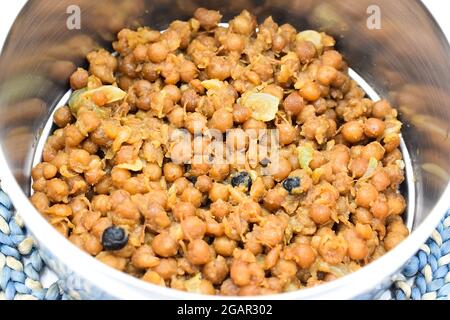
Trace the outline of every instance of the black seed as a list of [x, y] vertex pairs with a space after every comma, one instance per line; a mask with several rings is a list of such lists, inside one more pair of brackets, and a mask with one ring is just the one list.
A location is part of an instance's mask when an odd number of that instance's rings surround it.
[[247, 187], [247, 191], [249, 191], [251, 188], [252, 184], [252, 180], [250, 176], [247, 172], [243, 171], [238, 173], [231, 178], [231, 184], [233, 187], [237, 187], [243, 185]]
[[271, 160], [268, 158], [262, 158], [264, 159], [260, 160], [260, 162], [259, 162], [261, 166], [266, 167], [271, 163]]
[[298, 177], [290, 177], [286, 179], [285, 179], [282, 184], [285, 189], [290, 192], [294, 189], [300, 186], [300, 178]]
[[113, 226], [106, 228], [102, 235], [102, 244], [104, 249], [108, 251], [113, 251], [122, 249], [126, 245], [128, 241], [128, 237], [124, 229], [119, 227]]

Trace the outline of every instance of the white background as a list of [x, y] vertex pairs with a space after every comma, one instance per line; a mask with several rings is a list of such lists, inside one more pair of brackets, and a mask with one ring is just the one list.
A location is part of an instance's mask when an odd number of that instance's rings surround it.
[[[5, 31], [9, 29], [13, 22], [16, 16], [22, 7], [26, 2], [26, 0], [9, 0], [5, 1], [0, 1], [0, 49], [7, 34]], [[434, 16], [447, 36], [450, 41], [450, 20], [448, 14], [450, 11], [450, 1], [444, 0], [422, 0]]]

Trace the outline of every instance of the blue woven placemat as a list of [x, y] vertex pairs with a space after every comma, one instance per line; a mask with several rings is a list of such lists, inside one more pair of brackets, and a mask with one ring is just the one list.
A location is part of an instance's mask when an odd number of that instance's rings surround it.
[[[15, 214], [10, 199], [4, 192], [0, 190], [0, 299], [15, 300], [52, 300], [71, 299], [61, 289], [57, 281], [47, 288], [42, 287], [40, 278], [45, 266], [35, 246], [32, 238], [27, 234], [22, 221], [19, 216]], [[425, 244], [420, 248], [419, 252], [408, 261], [401, 274], [399, 274], [391, 289], [382, 296], [400, 300], [411, 299], [415, 300], [428, 299], [450, 299], [450, 210], [446, 215]]]

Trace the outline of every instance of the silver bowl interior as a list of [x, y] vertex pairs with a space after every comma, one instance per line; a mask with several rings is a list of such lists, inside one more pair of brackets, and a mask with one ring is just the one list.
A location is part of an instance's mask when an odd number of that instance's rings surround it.
[[[290, 23], [298, 29], [320, 29], [332, 34], [337, 40], [337, 46], [351, 66], [380, 96], [387, 99], [398, 108], [404, 125], [402, 134], [411, 158], [415, 193], [410, 201], [414, 207], [411, 239], [400, 245], [397, 252], [405, 252], [392, 266], [383, 266], [385, 277], [398, 269], [421, 244], [450, 204], [450, 163], [449, 159], [450, 147], [449, 131], [450, 123], [449, 89], [450, 77], [450, 50], [445, 37], [430, 14], [419, 1], [401, 0], [397, 1], [379, 0], [261, 0], [224, 1], [166, 0], [108, 0], [100, 1], [78, 0], [30, 0], [25, 6], [17, 18], [4, 45], [0, 61], [0, 138], [3, 187], [9, 192], [16, 207], [26, 211], [23, 217], [40, 244], [46, 246], [45, 222], [31, 206], [26, 198], [30, 191], [30, 173], [37, 143], [49, 116], [68, 89], [68, 78], [76, 66], [87, 65], [84, 57], [87, 52], [100, 46], [110, 48], [115, 35], [121, 28], [146, 25], [163, 30], [172, 20], [189, 18], [197, 7], [202, 6], [221, 10], [225, 21], [246, 8], [262, 20], [271, 14], [278, 23]], [[68, 16], [67, 7], [77, 5], [81, 10], [81, 30], [69, 30], [66, 24]], [[373, 15], [373, 4], [380, 10], [381, 29], [369, 29], [367, 22]], [[55, 256], [59, 259], [68, 243], [62, 242], [61, 248], [53, 247]]]

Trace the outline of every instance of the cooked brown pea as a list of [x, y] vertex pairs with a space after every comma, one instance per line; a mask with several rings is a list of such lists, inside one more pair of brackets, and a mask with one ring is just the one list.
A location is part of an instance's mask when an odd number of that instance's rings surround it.
[[148, 57], [151, 61], [155, 63], [159, 63], [165, 60], [169, 52], [169, 51], [166, 45], [162, 42], [156, 42], [149, 45], [147, 53]]
[[227, 130], [233, 127], [233, 113], [229, 112], [224, 108], [218, 109], [220, 110], [215, 111], [211, 119], [209, 124], [210, 128], [218, 130], [223, 133]]
[[291, 171], [291, 165], [289, 161], [285, 158], [281, 157], [277, 160], [279, 161], [274, 161], [269, 164], [267, 168], [268, 168], [268, 170], [275, 180], [275, 181], [279, 182], [283, 180], [288, 176]]
[[253, 223], [259, 222], [261, 217], [261, 206], [256, 202], [252, 200], [244, 200], [244, 201], [240, 203], [238, 208], [242, 218], [247, 221]]
[[47, 181], [47, 194], [50, 200], [51, 200], [55, 202], [68, 202], [69, 188], [67, 184], [67, 183], [60, 179], [56, 178]]
[[141, 204], [140, 210], [144, 217], [146, 225], [153, 230], [161, 231], [171, 226], [172, 221], [169, 216], [165, 209], [162, 205], [155, 202], [150, 202], [145, 209]]
[[210, 218], [208, 217], [206, 221], [206, 233], [208, 236], [219, 237], [217, 236], [222, 236], [224, 233], [224, 228], [223, 224], [218, 222], [212, 218]]
[[209, 199], [214, 202], [220, 200], [224, 201], [228, 201], [229, 193], [228, 187], [222, 184], [218, 183], [214, 183], [209, 191]]
[[92, 155], [96, 154], [98, 152], [99, 148], [100, 147], [96, 144], [90, 139], [85, 139], [87, 140], [83, 141], [81, 147], [85, 150]]
[[162, 170], [160, 166], [158, 164], [152, 163], [151, 164], [147, 164], [147, 165], [143, 170], [144, 174], [152, 181], [157, 181], [161, 178], [162, 174]]
[[328, 206], [321, 204], [313, 204], [310, 209], [310, 216], [314, 222], [318, 224], [322, 224], [326, 223], [330, 220], [331, 216], [331, 210]]
[[206, 225], [204, 221], [203, 221], [199, 218], [195, 216], [187, 216], [181, 221], [181, 225], [185, 238], [189, 240], [198, 239], [202, 239], [206, 231]]
[[318, 69], [317, 78], [319, 82], [323, 85], [327, 86], [331, 84], [335, 79], [337, 74], [337, 70], [333, 67], [331, 66], [325, 65], [323, 66], [322, 66]]
[[230, 28], [236, 33], [248, 36], [253, 33], [254, 29], [256, 25], [256, 21], [255, 17], [250, 14], [247, 10], [243, 10], [240, 14], [230, 21]]
[[199, 239], [197, 239], [192, 241], [188, 244], [187, 251], [187, 257], [188, 261], [196, 265], [201, 265], [205, 264], [210, 261], [211, 257], [211, 253], [209, 248], [208, 243], [203, 240]]
[[364, 132], [367, 137], [374, 138], [380, 137], [384, 132], [385, 128], [385, 124], [382, 120], [375, 118], [370, 118], [365, 121], [364, 126]]
[[346, 140], [351, 143], [358, 143], [364, 136], [364, 127], [362, 123], [358, 121], [350, 121], [346, 123], [345, 123], [342, 128], [342, 134], [345, 140]]
[[173, 182], [172, 186], [175, 188], [178, 195], [182, 193], [190, 184], [189, 180], [188, 180], [184, 177], [180, 177]]
[[85, 138], [85, 137], [76, 126], [72, 125], [68, 125], [64, 128], [64, 132], [65, 142], [68, 147], [75, 147], [79, 145]]
[[222, 16], [218, 11], [210, 10], [203, 8], [199, 8], [197, 9], [196, 9], [193, 16], [196, 19], [200, 22], [200, 24], [204, 29], [209, 30], [215, 28], [220, 21], [222, 17]]
[[181, 91], [177, 86], [170, 84], [165, 86], [164, 86], [163, 90], [174, 103], [178, 103], [179, 100], [180, 102], [181, 96]]
[[403, 213], [406, 207], [406, 203], [405, 200], [402, 195], [401, 195], [397, 193], [389, 193], [387, 198], [387, 202], [389, 209], [389, 213], [395, 215], [399, 215]]
[[221, 284], [226, 277], [227, 277], [229, 270], [226, 260], [221, 256], [218, 256], [217, 258], [211, 261], [204, 265], [203, 272], [204, 277], [211, 281], [214, 284]]
[[338, 52], [335, 50], [329, 50], [324, 52], [321, 58], [323, 65], [330, 66], [338, 70], [341, 68], [342, 60], [342, 55]]
[[371, 182], [377, 190], [377, 191], [381, 192], [387, 189], [391, 183], [391, 181], [388, 173], [383, 169], [378, 169], [374, 174], [371, 179]]
[[50, 163], [45, 163], [44, 167], [43, 168], [43, 177], [48, 180], [54, 178], [56, 175], [58, 171], [58, 168], [54, 165]]
[[229, 214], [231, 210], [231, 204], [219, 198], [217, 198], [217, 200], [213, 202], [210, 206], [210, 211], [213, 217], [219, 220], [221, 220]]
[[374, 158], [379, 161], [381, 161], [385, 153], [385, 149], [383, 147], [379, 142], [375, 141], [370, 143], [363, 147], [361, 154], [363, 158], [370, 160], [370, 158]]
[[225, 44], [226, 48], [230, 51], [241, 52], [244, 50], [245, 46], [245, 38], [244, 38], [240, 35], [233, 33], [229, 33], [227, 36]]
[[87, 170], [91, 159], [91, 155], [86, 151], [82, 149], [72, 149], [69, 154], [69, 168], [78, 173], [82, 173], [83, 171]]
[[183, 108], [179, 107], [175, 107], [168, 115], [168, 119], [170, 123], [174, 125], [175, 127], [179, 128], [183, 127], [184, 123], [184, 119], [185, 113]]
[[227, 60], [223, 57], [214, 57], [208, 66], [207, 65], [206, 72], [207, 74], [210, 79], [217, 79], [222, 81], [230, 77], [231, 73], [231, 66]]
[[84, 240], [84, 249], [90, 254], [95, 256], [96, 255], [102, 251], [103, 249], [102, 245], [99, 239], [93, 235], [89, 234], [87, 234]]
[[92, 209], [96, 211], [98, 211], [104, 214], [111, 210], [111, 204], [109, 198], [109, 196], [105, 195], [97, 195], [93, 197], [92, 202]]
[[146, 111], [150, 110], [151, 108], [151, 102], [152, 104], [151, 96], [147, 94], [138, 98], [136, 105], [139, 109]]
[[202, 175], [197, 178], [195, 185], [195, 186], [199, 191], [203, 193], [208, 192], [212, 188], [213, 184], [213, 183], [210, 177], [206, 175]]
[[321, 94], [320, 88], [319, 88], [318, 84], [312, 81], [307, 81], [299, 91], [301, 96], [308, 101], [315, 101], [320, 98]]
[[251, 117], [252, 113], [251, 109], [248, 108], [239, 104], [234, 104], [233, 107], [233, 118], [234, 122], [239, 123], [243, 123], [249, 119]]
[[221, 236], [223, 237], [216, 237], [213, 242], [213, 246], [216, 252], [221, 255], [227, 257], [232, 255], [235, 248], [237, 248], [237, 242], [225, 236]]
[[291, 144], [292, 142], [296, 140], [299, 134], [299, 131], [293, 126], [289, 123], [284, 122], [282, 123], [277, 125], [277, 129], [279, 130], [279, 142], [282, 146]]
[[378, 219], [383, 220], [389, 215], [389, 207], [387, 201], [384, 199], [380, 199], [379, 197], [371, 206], [370, 211], [373, 215], [374, 217]]
[[174, 258], [170, 258], [168, 259], [161, 259], [158, 264], [154, 267], [152, 268], [162, 279], [167, 280], [171, 278], [177, 274], [177, 262]]
[[262, 121], [257, 120], [253, 118], [251, 118], [244, 122], [242, 128], [245, 130], [253, 130], [266, 129], [267, 127], [267, 125]]
[[170, 257], [176, 255], [176, 254], [178, 250], [178, 245], [176, 241], [170, 234], [166, 233], [160, 233], [153, 239], [152, 244], [152, 248], [155, 253], [162, 257]]
[[367, 170], [369, 164], [369, 160], [365, 158], [359, 157], [360, 158], [351, 159], [348, 167], [352, 174], [352, 177], [357, 178], [358, 178], [362, 177]]
[[286, 97], [283, 103], [284, 110], [289, 114], [296, 116], [300, 113], [305, 105], [305, 103], [302, 96], [296, 91], [294, 91]]
[[361, 239], [356, 235], [352, 235], [348, 242], [348, 253], [350, 258], [354, 260], [361, 260], [367, 257], [369, 250], [367, 246], [365, 241]]
[[183, 221], [185, 219], [190, 216], [194, 216], [195, 214], [196, 208], [192, 203], [188, 202], [178, 202], [172, 209], [173, 216], [179, 221]]
[[263, 199], [264, 207], [269, 210], [274, 212], [280, 208], [282, 204], [285, 200], [287, 194], [286, 190], [279, 188], [275, 189], [270, 189], [265, 195]]
[[272, 44], [272, 48], [275, 52], [279, 52], [282, 51], [285, 47], [287, 43], [286, 39], [280, 34], [275, 34], [273, 37]]
[[277, 263], [272, 270], [272, 274], [277, 277], [286, 281], [287, 280], [294, 277], [297, 272], [297, 266], [295, 262], [286, 260], [284, 259], [280, 259]]
[[120, 187], [130, 178], [131, 178], [131, 173], [126, 169], [115, 167], [111, 170], [111, 177], [113, 185]]
[[[193, 134], [197, 134], [202, 133], [204, 129], [205, 129], [207, 124], [207, 120], [206, 117], [199, 113], [195, 112], [194, 113], [190, 113], [185, 116], [185, 127], [189, 132]], [[187, 105], [186, 108], [187, 110]]]
[[165, 179], [169, 182], [173, 182], [177, 179], [183, 176], [184, 172], [184, 171], [181, 165], [178, 165], [170, 162], [165, 164], [164, 165], [163, 170]]
[[87, 71], [81, 68], [79, 68], [71, 75], [70, 80], [70, 84], [72, 88], [72, 89], [77, 90], [81, 89], [87, 86], [89, 74]]
[[187, 187], [182, 193], [180, 199], [183, 201], [192, 203], [197, 208], [201, 206], [202, 200], [202, 194], [200, 191], [193, 187]]
[[133, 54], [136, 61], [139, 62], [145, 62], [145, 61], [147, 58], [147, 48], [146, 46], [142, 44], [138, 44], [134, 50], [133, 49]]
[[159, 264], [159, 258], [156, 257], [150, 246], [146, 245], [142, 245], [141, 247], [137, 248], [135, 252], [133, 254], [131, 260], [132, 264], [137, 268], [142, 269], [146, 269], [154, 267]]
[[46, 212], [49, 215], [53, 215], [59, 217], [68, 217], [72, 215], [72, 210], [70, 206], [65, 204], [55, 204], [47, 209]]
[[251, 280], [251, 275], [252, 277], [251, 271], [247, 263], [244, 262], [239, 260], [233, 260], [233, 262], [230, 268], [230, 276], [234, 283], [239, 286], [244, 286], [249, 284]]
[[384, 100], [380, 100], [373, 105], [372, 112], [373, 117], [380, 119], [384, 119], [387, 115], [391, 113], [391, 109], [392, 109], [388, 101]]
[[357, 205], [366, 208], [370, 208], [371, 205], [375, 202], [378, 197], [378, 192], [374, 186], [372, 184], [368, 183], [362, 183], [357, 189], [356, 195], [356, 199], [355, 200]]
[[354, 215], [356, 220], [354, 221], [356, 222], [366, 224], [370, 224], [372, 220], [373, 217], [371, 213], [366, 208], [358, 207], [355, 211]]
[[308, 41], [299, 41], [301, 42], [297, 42], [295, 48], [295, 52], [299, 58], [301, 63], [305, 64], [311, 61], [316, 55], [316, 49], [313, 43], [312, 43]]
[[151, 82], [146, 80], [139, 80], [135, 82], [133, 87], [139, 97], [141, 97], [148, 94], [151, 91], [152, 87]]
[[224, 164], [214, 164], [209, 171], [208, 176], [209, 174], [210, 178], [217, 182], [223, 181], [229, 175], [230, 171], [230, 165], [226, 163]]
[[196, 66], [192, 61], [186, 60], [182, 63], [182, 64], [178, 66], [178, 71], [180, 75], [181, 80], [184, 82], [188, 83], [194, 79], [197, 78], [198, 74], [198, 70]]
[[42, 192], [36, 192], [31, 196], [30, 200], [34, 206], [39, 212], [43, 213], [48, 209], [50, 202], [46, 194]]
[[72, 115], [69, 108], [67, 106], [63, 106], [63, 107], [58, 108], [53, 117], [53, 119], [55, 123], [58, 127], [63, 128], [69, 124], [73, 120]]
[[316, 254], [312, 247], [310, 245], [306, 244], [294, 244], [288, 248], [287, 254], [287, 258], [290, 258], [295, 261], [300, 268], [304, 269], [308, 269], [314, 262], [316, 258]]

